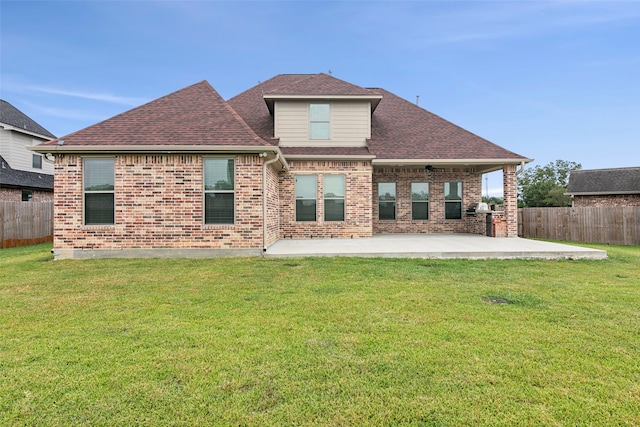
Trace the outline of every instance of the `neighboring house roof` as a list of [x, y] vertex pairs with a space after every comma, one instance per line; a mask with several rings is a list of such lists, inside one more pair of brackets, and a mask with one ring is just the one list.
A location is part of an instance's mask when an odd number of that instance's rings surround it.
[[23, 130], [40, 135], [44, 137], [52, 139], [56, 137], [50, 132], [5, 100], [0, 100], [0, 122], [11, 126], [17, 129]]
[[96, 124], [79, 131], [44, 144], [46, 146], [64, 145], [64, 147], [83, 146], [109, 146], [128, 147], [173, 146], [270, 146], [257, 135], [220, 96], [208, 82], [202, 81]]
[[567, 194], [572, 195], [609, 195], [632, 194], [640, 194], [640, 167], [628, 167], [626, 168], [592, 169], [593, 170], [575, 170], [570, 172]]
[[[396, 160], [419, 160], [459, 162], [463, 160], [482, 160], [486, 159], [518, 162], [531, 160], [488, 141], [438, 116], [383, 89], [362, 88], [324, 74], [283, 74], [274, 77], [251, 88], [228, 100], [231, 106], [256, 133], [266, 140], [273, 138], [274, 130], [273, 119], [264, 99], [269, 94], [278, 94], [301, 95], [308, 93], [315, 95], [326, 95], [347, 94], [355, 96], [382, 96], [372, 116], [371, 128], [372, 136], [368, 143], [368, 154], [375, 156], [375, 161], [380, 162]], [[296, 149], [296, 155], [339, 155], [342, 150], [336, 147], [316, 148], [306, 147]], [[292, 152], [290, 148], [282, 148], [284, 154]]]
[[54, 176], [47, 174], [12, 169], [2, 156], [0, 156], [0, 187], [25, 188], [53, 191], [54, 183]]

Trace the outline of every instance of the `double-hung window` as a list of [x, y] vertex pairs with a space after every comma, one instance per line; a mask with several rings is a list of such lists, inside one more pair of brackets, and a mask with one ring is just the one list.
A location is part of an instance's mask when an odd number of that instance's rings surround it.
[[299, 175], [295, 177], [295, 197], [296, 221], [302, 221], [311, 222], [316, 221], [317, 189], [317, 179], [316, 175]]
[[235, 166], [233, 158], [204, 158], [204, 188], [205, 210], [205, 224], [233, 224], [235, 215]]
[[115, 179], [114, 169], [115, 161], [113, 158], [85, 158], [83, 164], [84, 214], [84, 221], [85, 225], [107, 225], [114, 224], [114, 201]]
[[378, 193], [379, 215], [379, 220], [396, 220], [396, 182], [382, 182], [378, 184]]
[[330, 139], [330, 104], [313, 103], [309, 105], [309, 139]]
[[444, 182], [445, 208], [445, 219], [462, 219], [462, 182]]
[[324, 221], [344, 221], [345, 213], [345, 175], [324, 175]]
[[413, 182], [411, 185], [412, 211], [412, 220], [429, 220], [429, 183], [425, 182]]

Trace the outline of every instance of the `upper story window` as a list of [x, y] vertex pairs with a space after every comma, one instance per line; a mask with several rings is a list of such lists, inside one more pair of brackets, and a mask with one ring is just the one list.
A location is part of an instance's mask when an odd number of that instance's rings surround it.
[[309, 105], [309, 139], [330, 139], [330, 104], [313, 103]]
[[42, 169], [42, 156], [35, 154], [33, 154], [32, 161], [32, 167], [36, 169]]
[[234, 224], [235, 212], [235, 184], [234, 180], [235, 174], [235, 164], [233, 158], [204, 158], [204, 188], [205, 210], [205, 224]]
[[115, 160], [112, 158], [89, 158], [84, 160], [83, 182], [84, 196], [84, 223], [87, 225], [95, 225], [114, 224], [114, 199], [115, 179], [114, 170]]

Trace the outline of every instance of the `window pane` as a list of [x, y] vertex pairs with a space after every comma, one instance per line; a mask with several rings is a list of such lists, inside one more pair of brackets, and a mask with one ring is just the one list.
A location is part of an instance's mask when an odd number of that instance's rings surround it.
[[379, 200], [395, 200], [396, 196], [396, 183], [379, 183], [378, 186]]
[[445, 219], [461, 219], [462, 217], [462, 203], [460, 202], [445, 202]]
[[312, 200], [296, 200], [296, 221], [316, 221], [316, 199]]
[[328, 122], [311, 122], [310, 125], [310, 139], [330, 139], [330, 126]]
[[85, 225], [114, 224], [114, 193], [85, 193]]
[[379, 202], [379, 219], [382, 220], [395, 220], [395, 202]]
[[462, 182], [446, 182], [444, 191], [445, 195], [445, 200], [462, 200]]
[[429, 201], [429, 183], [411, 183], [412, 200], [422, 200]]
[[328, 199], [324, 201], [324, 215], [325, 221], [344, 221], [344, 199]]
[[84, 159], [84, 187], [85, 191], [114, 191], [114, 159]]
[[204, 162], [205, 190], [211, 191], [212, 190], [218, 190], [229, 191], [234, 190], [234, 159], [212, 159], [205, 159]]
[[33, 168], [42, 169], [42, 156], [36, 155], [38, 154], [33, 154], [32, 161], [32, 166]]
[[429, 209], [428, 208], [429, 204], [426, 202], [412, 202], [412, 220], [428, 220]]
[[317, 181], [315, 175], [302, 175], [300, 176], [296, 176], [295, 181], [295, 199], [316, 199], [317, 193]]
[[328, 122], [330, 119], [330, 104], [310, 104], [310, 121], [324, 121]]
[[324, 175], [324, 198], [345, 198], [345, 175]]
[[205, 193], [205, 224], [234, 224], [234, 193]]

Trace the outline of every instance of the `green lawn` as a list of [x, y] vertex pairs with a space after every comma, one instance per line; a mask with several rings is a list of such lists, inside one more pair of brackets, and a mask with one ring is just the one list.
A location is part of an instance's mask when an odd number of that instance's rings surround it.
[[50, 245], [0, 250], [0, 426], [186, 425], [323, 425], [334, 426], [391, 425], [457, 426], [468, 425], [640, 425], [640, 247], [598, 246], [609, 251], [608, 261], [499, 261], [359, 259], [351, 258], [175, 260], [125, 260], [51, 261]]

